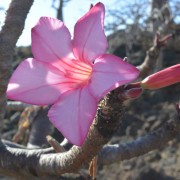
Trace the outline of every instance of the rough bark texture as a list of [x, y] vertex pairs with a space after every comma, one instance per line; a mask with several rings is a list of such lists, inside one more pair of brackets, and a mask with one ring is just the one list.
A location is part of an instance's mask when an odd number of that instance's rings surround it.
[[[83, 146], [81, 147], [73, 146], [68, 152], [56, 153], [51, 148], [47, 149], [39, 149], [33, 150], [5, 141], [0, 142], [0, 174], [11, 176], [18, 179], [32, 179], [57, 177], [65, 173], [78, 172], [81, 167], [91, 161], [91, 160], [100, 150], [99, 163], [102, 164], [107, 164], [141, 155], [159, 147], [162, 146], [178, 134], [180, 127], [179, 120], [175, 120], [156, 131], [140, 139], [128, 144], [122, 145], [107, 146], [101, 151], [102, 147], [108, 142], [120, 125], [124, 111], [123, 108], [123, 101], [118, 98], [121, 91], [120, 88], [113, 91], [100, 101], [96, 117], [92, 125], [88, 136]], [[15, 44], [23, 29], [25, 20], [28, 12], [34, 0], [13, 0], [7, 13], [6, 21], [0, 34], [0, 110], [0, 122], [2, 122], [4, 116], [6, 100], [5, 95], [7, 85], [11, 72], [11, 67]], [[147, 54], [147, 59], [140, 69], [142, 74], [146, 73], [149, 70], [147, 68], [151, 69], [155, 62], [159, 54], [159, 47], [157, 46], [151, 48]]]
[[[145, 154], [155, 149], [163, 147], [167, 142], [171, 140], [179, 134], [180, 126], [180, 109], [179, 104], [177, 107], [178, 115], [173, 119], [162, 127], [153, 132], [130, 143], [125, 144], [107, 145], [101, 150], [102, 146], [106, 144], [118, 127], [123, 113], [122, 103], [116, 96], [119, 90], [113, 92], [109, 95], [105, 99], [101, 101], [97, 116], [92, 126], [89, 134], [87, 139], [82, 147], [73, 146], [68, 152], [58, 153], [54, 153], [53, 148], [43, 149], [31, 150], [9, 142], [3, 141], [0, 145], [0, 173], [9, 176], [15, 177], [19, 179], [25, 178], [28, 179], [35, 179], [47, 177], [49, 178], [58, 177], [65, 173], [77, 173], [82, 166], [86, 164], [98, 153], [98, 165], [105, 165], [128, 159]], [[114, 99], [115, 103], [112, 101], [109, 99]], [[119, 107], [121, 110], [119, 113]]]
[[93, 124], [92, 125], [87, 138], [85, 142], [82, 147], [73, 146], [68, 152], [62, 153], [45, 154], [41, 154], [41, 151], [36, 152], [35, 150], [19, 149], [15, 148], [5, 147], [2, 143], [0, 150], [0, 172], [4, 174], [9, 176], [22, 177], [29, 177], [58, 176], [65, 173], [79, 172], [77, 171], [85, 164], [91, 161], [91, 160], [101, 149], [110, 139], [119, 126], [124, 111], [123, 110], [122, 101], [118, 99], [118, 96], [120, 89], [116, 89], [109, 94], [100, 102], [98, 112]]
[[121, 161], [130, 159], [147, 153], [153, 150], [158, 149], [163, 147], [171, 140], [179, 134], [180, 126], [180, 117], [178, 114], [178, 116], [174, 118], [171, 122], [167, 123], [162, 127], [153, 132], [150, 133], [129, 143], [123, 144], [108, 145], [103, 148], [100, 152], [98, 158], [98, 164], [101, 165], [106, 165]]

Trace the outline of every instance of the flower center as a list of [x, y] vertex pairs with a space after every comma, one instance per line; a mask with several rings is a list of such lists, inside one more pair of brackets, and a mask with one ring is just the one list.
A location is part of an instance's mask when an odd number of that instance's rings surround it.
[[74, 88], [80, 85], [83, 85], [87, 83], [91, 76], [92, 72], [92, 66], [81, 61], [76, 60], [72, 60], [70, 64], [68, 64], [68, 68], [66, 70], [65, 75], [69, 82], [72, 83]]

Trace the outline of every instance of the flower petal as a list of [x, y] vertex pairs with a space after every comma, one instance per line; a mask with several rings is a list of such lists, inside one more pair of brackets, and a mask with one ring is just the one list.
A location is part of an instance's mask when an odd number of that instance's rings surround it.
[[91, 62], [99, 56], [99, 55], [104, 54], [107, 48], [107, 40], [105, 36], [103, 28], [104, 22], [104, 15], [105, 11], [104, 6], [102, 3], [97, 3], [96, 5], [92, 7], [88, 13], [87, 13], [76, 23], [74, 31], [73, 50], [76, 57], [83, 61], [89, 61]]
[[113, 55], [110, 55], [106, 54], [102, 56], [95, 60], [95, 64], [94, 64], [92, 76], [90, 84], [89, 84], [92, 94], [98, 99], [102, 97], [107, 93], [115, 88], [130, 82], [136, 79], [139, 74], [139, 72], [135, 67], [131, 65], [119, 58]]
[[50, 120], [53, 124], [64, 136], [66, 138], [73, 144], [80, 146], [84, 141], [86, 137], [89, 130], [89, 128], [95, 116], [97, 108], [97, 101], [91, 95], [86, 87], [82, 88], [79, 88], [74, 91], [68, 92], [62, 95], [56, 104], [53, 105], [49, 111], [48, 115], [50, 119]]
[[45, 105], [51, 104], [55, 102], [59, 97], [62, 93], [70, 89], [70, 84], [66, 83], [62, 83], [64, 82], [64, 77], [62, 73], [57, 69], [50, 65], [51, 64], [41, 62], [34, 59], [29, 58], [29, 59], [24, 60], [18, 67], [13, 74], [8, 85], [7, 94], [7, 96], [9, 99], [22, 101], [30, 104]]
[[53, 18], [47, 17], [41, 17], [39, 21], [36, 26], [32, 29], [32, 51], [34, 56], [36, 60], [44, 61], [50, 63], [56, 63], [60, 60], [66, 60], [73, 59], [74, 57], [72, 53], [72, 47], [70, 34], [64, 23], [59, 20]]

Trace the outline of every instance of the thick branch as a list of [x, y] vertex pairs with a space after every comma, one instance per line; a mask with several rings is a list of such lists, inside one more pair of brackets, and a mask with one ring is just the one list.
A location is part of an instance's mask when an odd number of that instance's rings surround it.
[[30, 8], [32, 6], [33, 0], [13, 0], [10, 5], [9, 9], [8, 9], [6, 18], [5, 23], [0, 33], [0, 108], [0, 127], [2, 127], [2, 124], [5, 112], [6, 98], [6, 90], [8, 81], [11, 74], [12, 61], [13, 57], [14, 51], [15, 46], [18, 39], [21, 34], [24, 27], [24, 23]]
[[123, 112], [122, 101], [118, 99], [120, 89], [116, 89], [116, 90], [112, 92], [108, 95], [100, 102], [98, 112], [93, 124], [91, 127], [88, 137], [82, 147], [73, 146], [69, 151], [64, 153], [50, 154], [39, 154], [34, 151], [30, 151], [23, 149], [20, 150], [18, 149], [7, 147], [2, 146], [0, 149], [0, 172], [6, 175], [21, 177], [29, 177], [36, 176], [40, 177], [47, 176], [58, 176], [65, 173], [70, 173], [75, 172], [77, 173], [80, 168], [85, 164], [89, 162], [110, 139], [119, 126]]
[[[15, 148], [9, 147], [9, 145], [8, 143], [5, 147], [3, 143], [1, 143], [0, 146], [0, 152], [1, 156], [0, 159], [2, 160], [1, 163], [0, 173], [5, 175], [14, 177], [18, 178], [27, 177], [27, 173], [26, 175], [27, 169], [30, 173], [29, 172], [28, 177], [33, 177], [35, 175], [34, 168], [30, 168], [32, 167], [36, 164], [41, 154], [45, 154], [54, 152], [55, 151], [51, 149], [53, 148], [44, 149], [28, 150], [29, 149]], [[18, 172], [16, 171], [20, 171], [20, 173]]]
[[103, 148], [100, 152], [98, 158], [98, 164], [101, 165], [106, 165], [110, 164], [124, 160], [127, 160], [138, 156], [143, 155], [153, 150], [163, 147], [167, 144], [167, 142], [173, 139], [179, 134], [180, 130], [180, 115], [173, 120], [171, 122], [167, 123], [162, 127], [138, 139], [126, 144], [122, 144], [108, 145]]
[[41, 148], [27, 148], [27, 146], [24, 146], [10, 141], [2, 139], [1, 142], [3, 147], [4, 146], [5, 146], [9, 148], [22, 149], [26, 150], [30, 151], [28, 150], [33, 150], [34, 152], [39, 153], [41, 152], [41, 154], [50, 153], [54, 153], [55, 152], [53, 148], [51, 147], [43, 149]]
[[87, 139], [82, 147], [73, 146], [68, 152], [60, 153], [52, 153], [51, 150], [32, 150], [12, 148], [6, 145], [5, 147], [2, 143], [0, 150], [0, 173], [10, 176], [34, 178], [35, 177], [42, 177], [46, 176], [50, 177], [54, 176], [58, 176], [65, 173], [77, 173], [82, 166], [87, 163], [100, 151], [98, 159], [99, 164], [108, 164], [142, 155], [150, 151], [164, 146], [167, 142], [171, 140], [179, 133], [180, 127], [180, 115], [179, 104], [177, 107], [178, 117], [157, 130], [131, 143], [120, 145], [105, 146], [101, 151], [102, 146], [107, 143], [114, 133], [119, 125], [123, 113], [122, 102], [116, 97], [118, 97], [120, 89], [117, 89], [100, 102], [100, 103], [97, 115], [93, 124], [91, 127], [90, 132]]
[[7, 101], [6, 111], [7, 110], [12, 111], [10, 110], [17, 111], [21, 111], [25, 109], [27, 107], [33, 106], [32, 105], [24, 103], [17, 101]]

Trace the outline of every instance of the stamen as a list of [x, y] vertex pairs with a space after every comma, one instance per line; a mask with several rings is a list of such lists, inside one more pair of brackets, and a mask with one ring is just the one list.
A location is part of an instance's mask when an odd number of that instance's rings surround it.
[[74, 82], [74, 87], [77, 87], [78, 85], [86, 83], [90, 78], [92, 71], [92, 67], [90, 65], [83, 62], [76, 60], [71, 61], [70, 63], [66, 63], [67, 67], [68, 66], [66, 70], [65, 71], [65, 77], [66, 77], [68, 82]]

